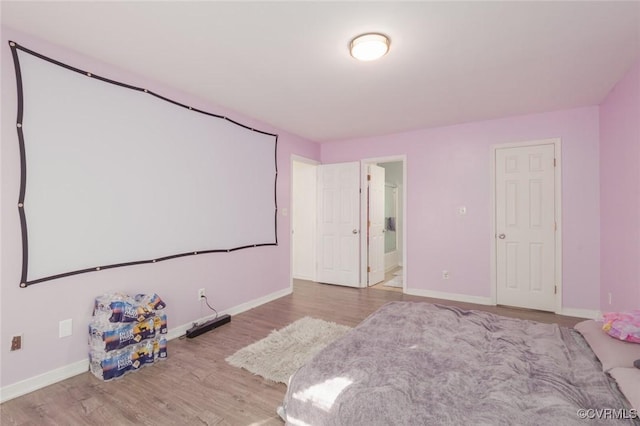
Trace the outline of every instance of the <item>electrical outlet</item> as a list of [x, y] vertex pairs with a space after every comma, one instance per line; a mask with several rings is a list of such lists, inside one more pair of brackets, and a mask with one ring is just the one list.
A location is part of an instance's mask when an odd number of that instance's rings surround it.
[[610, 306], [612, 303], [612, 293], [608, 293], [608, 302]]
[[11, 346], [10, 351], [14, 351], [22, 349], [22, 335], [17, 335], [12, 337]]
[[198, 291], [198, 300], [202, 300], [206, 296], [205, 292], [205, 288], [200, 288]]
[[443, 270], [442, 273], [442, 279], [445, 280], [449, 279], [449, 272], [447, 270]]

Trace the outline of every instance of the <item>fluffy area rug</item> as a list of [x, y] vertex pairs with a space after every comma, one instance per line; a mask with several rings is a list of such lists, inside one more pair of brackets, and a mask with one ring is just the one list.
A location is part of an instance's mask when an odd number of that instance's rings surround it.
[[291, 375], [322, 349], [345, 334], [351, 327], [309, 317], [305, 317], [281, 329], [272, 331], [266, 338], [249, 345], [226, 358], [227, 362], [233, 366], [245, 369], [254, 374], [275, 382], [287, 384]]

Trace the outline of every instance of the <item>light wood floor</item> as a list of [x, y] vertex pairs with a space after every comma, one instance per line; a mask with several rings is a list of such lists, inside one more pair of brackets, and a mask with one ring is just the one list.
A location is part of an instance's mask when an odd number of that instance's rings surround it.
[[422, 301], [455, 305], [463, 308], [484, 310], [507, 316], [563, 325], [571, 327], [581, 320], [547, 313], [502, 307], [491, 307], [404, 295], [397, 292], [334, 286], [296, 280], [292, 294], [233, 317], [231, 323], [193, 339], [175, 339], [168, 343], [168, 359], [114, 381], [104, 383], [87, 372], [0, 405], [0, 422], [3, 426], [16, 425], [283, 425], [275, 412], [285, 393], [286, 385], [273, 383], [227, 364], [224, 359], [239, 349], [304, 316], [311, 316], [351, 326], [355, 326], [384, 303], [397, 300]]

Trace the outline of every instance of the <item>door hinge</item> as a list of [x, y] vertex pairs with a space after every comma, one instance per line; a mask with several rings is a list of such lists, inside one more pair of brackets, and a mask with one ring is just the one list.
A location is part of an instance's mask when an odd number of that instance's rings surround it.
[[367, 181], [370, 181], [371, 180], [371, 176], [369, 173], [367, 176]]
[[556, 167], [557, 165], [556, 158], [554, 158], [553, 161], [553, 166]]
[[554, 286], [554, 295], [557, 294], [557, 286]]
[[554, 231], [557, 231], [557, 222], [554, 222]]
[[367, 227], [370, 228], [371, 227], [371, 223], [369, 220], [367, 223]]
[[371, 272], [371, 267], [369, 266], [368, 265], [367, 270], [368, 273]]

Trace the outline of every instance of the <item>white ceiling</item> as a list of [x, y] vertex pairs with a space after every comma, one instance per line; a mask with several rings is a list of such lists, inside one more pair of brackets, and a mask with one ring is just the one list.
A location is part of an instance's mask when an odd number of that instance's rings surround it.
[[[640, 55], [640, 2], [543, 2], [268, 2], [154, 2], [1, 2], [2, 24], [163, 83], [309, 139], [320, 142], [401, 132], [408, 130], [599, 104]], [[391, 52], [378, 62], [360, 63], [351, 58], [346, 47], [356, 34], [375, 31], [391, 36]]]

